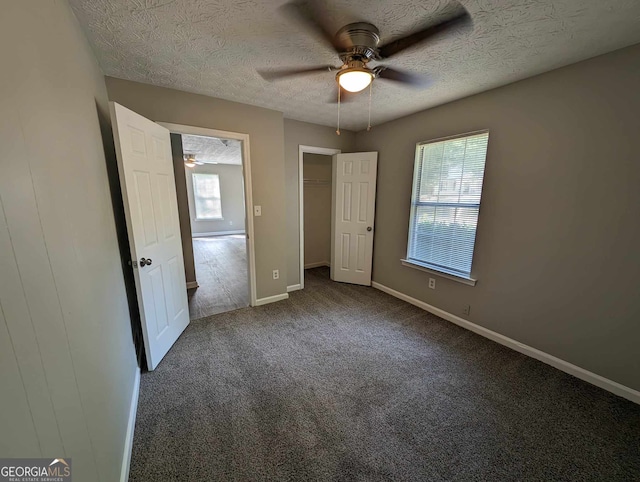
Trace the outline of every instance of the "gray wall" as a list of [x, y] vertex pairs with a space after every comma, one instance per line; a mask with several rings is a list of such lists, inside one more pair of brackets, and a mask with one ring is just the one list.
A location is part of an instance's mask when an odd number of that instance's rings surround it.
[[305, 266], [321, 263], [330, 264], [331, 255], [331, 215], [332, 193], [331, 185], [332, 175], [332, 156], [305, 153], [303, 157], [303, 165], [304, 179], [310, 179], [314, 181], [327, 181], [323, 183], [305, 182], [303, 187], [304, 199], [304, 262]]
[[[245, 231], [244, 189], [242, 167], [241, 165], [210, 164], [204, 164], [190, 168], [185, 168], [191, 223], [191, 229], [194, 236], [199, 234], [229, 231]], [[222, 220], [196, 220], [193, 192], [193, 173], [207, 173], [219, 175], [220, 187], [221, 192]]]
[[181, 235], [184, 262], [185, 276], [187, 283], [196, 283], [196, 278], [195, 263], [192, 240], [191, 227], [191, 220], [189, 210], [189, 200], [187, 192], [187, 185], [182, 142], [182, 136], [178, 134], [171, 134], [171, 143], [177, 202], [179, 216]]
[[[379, 150], [379, 162], [373, 280], [461, 317], [464, 304], [472, 305], [468, 320], [635, 389], [640, 389], [640, 358], [637, 346], [640, 339], [640, 297], [638, 277], [640, 270], [640, 163], [637, 156], [640, 151], [640, 46], [634, 46], [375, 127], [370, 133], [357, 133], [358, 151]], [[475, 288], [437, 277], [437, 290], [427, 290], [428, 274], [400, 265], [400, 260], [406, 253], [415, 144], [420, 141], [487, 128], [491, 130], [473, 270], [479, 281]]]
[[[253, 183], [253, 204], [262, 206], [262, 217], [254, 217], [257, 297], [261, 298], [286, 293], [286, 243], [285, 190], [283, 131], [283, 114], [276, 111], [185, 92], [107, 77], [106, 82], [110, 100], [117, 102], [152, 120], [249, 134]], [[271, 279], [273, 269], [279, 269], [281, 274], [278, 280]]]
[[131, 398], [137, 367], [104, 151], [114, 154], [112, 138], [103, 146], [99, 116], [108, 122], [107, 95], [103, 77], [66, 1], [5, 0], [0, 18], [0, 235], [0, 453], [4, 457], [73, 457], [74, 481], [119, 480]]
[[344, 152], [354, 152], [356, 136], [353, 132], [341, 130], [341, 136], [337, 135], [334, 128], [287, 119], [285, 119], [284, 124], [286, 208], [286, 237], [287, 255], [286, 259], [287, 269], [287, 285], [297, 285], [300, 281], [300, 270], [299, 261], [300, 257], [299, 244], [299, 191], [298, 174], [299, 160], [298, 155], [299, 145], [340, 149]]

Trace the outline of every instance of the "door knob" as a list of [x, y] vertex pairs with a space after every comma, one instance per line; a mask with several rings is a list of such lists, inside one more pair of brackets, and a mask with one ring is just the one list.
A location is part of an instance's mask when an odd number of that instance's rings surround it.
[[144, 267], [146, 265], [150, 265], [152, 264], [152, 260], [151, 259], [141, 258], [140, 261], [140, 267]]
[[367, 228], [368, 233], [369, 232], [372, 231], [372, 227], [370, 226], [368, 227]]

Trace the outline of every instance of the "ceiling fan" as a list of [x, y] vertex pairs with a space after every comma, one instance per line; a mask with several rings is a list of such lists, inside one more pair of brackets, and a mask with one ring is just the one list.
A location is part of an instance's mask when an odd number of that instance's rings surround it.
[[197, 165], [202, 165], [205, 163], [196, 159], [196, 154], [194, 153], [185, 153], [183, 157], [185, 166], [191, 168], [196, 166]]
[[458, 33], [463, 29], [471, 27], [472, 23], [470, 15], [461, 4], [453, 1], [449, 15], [437, 23], [431, 22], [414, 32], [380, 46], [380, 33], [376, 26], [367, 22], [358, 22], [345, 25], [333, 34], [326, 12], [319, 8], [316, 2], [308, 2], [301, 0], [295, 0], [281, 7], [286, 14], [302, 24], [318, 36], [336, 52], [342, 62], [342, 66], [326, 65], [303, 68], [293, 68], [273, 70], [262, 70], [258, 72], [264, 79], [270, 81], [290, 77], [317, 73], [326, 71], [335, 72], [338, 85], [348, 93], [361, 92], [377, 78], [403, 83], [420, 88], [426, 84], [426, 76], [399, 70], [385, 65], [369, 66], [369, 62], [373, 62], [388, 59], [410, 47], [446, 35]]

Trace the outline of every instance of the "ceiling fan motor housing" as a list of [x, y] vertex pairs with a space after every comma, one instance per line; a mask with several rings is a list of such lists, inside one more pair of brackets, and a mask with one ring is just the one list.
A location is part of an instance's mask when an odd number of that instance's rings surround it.
[[365, 63], [377, 56], [377, 49], [380, 39], [378, 30], [374, 25], [364, 22], [358, 22], [349, 24], [341, 28], [336, 34], [336, 40], [338, 44], [344, 46], [345, 51], [340, 54], [340, 58], [346, 63], [353, 61], [360, 61]]

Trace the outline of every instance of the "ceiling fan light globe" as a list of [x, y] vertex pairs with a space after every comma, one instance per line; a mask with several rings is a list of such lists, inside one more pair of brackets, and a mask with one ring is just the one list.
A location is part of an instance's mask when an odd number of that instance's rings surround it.
[[183, 156], [185, 166], [190, 168], [195, 167], [198, 163], [196, 159], [196, 155], [191, 153], [188, 153]]
[[338, 81], [342, 88], [350, 92], [359, 92], [365, 89], [373, 81], [373, 76], [370, 72], [362, 70], [349, 70], [339, 74]]

